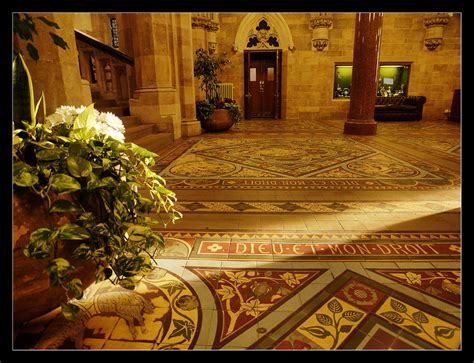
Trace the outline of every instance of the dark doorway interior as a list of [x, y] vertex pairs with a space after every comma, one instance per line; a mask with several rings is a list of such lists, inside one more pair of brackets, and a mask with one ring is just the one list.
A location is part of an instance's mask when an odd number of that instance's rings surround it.
[[258, 118], [280, 118], [281, 110], [281, 100], [280, 96], [281, 90], [281, 50], [264, 50], [260, 51], [245, 51], [245, 57], [244, 61], [245, 69], [245, 119]]

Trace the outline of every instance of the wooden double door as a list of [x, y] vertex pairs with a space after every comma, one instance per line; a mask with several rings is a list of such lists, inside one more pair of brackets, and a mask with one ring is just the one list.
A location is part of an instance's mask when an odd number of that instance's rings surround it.
[[245, 119], [258, 118], [280, 118], [281, 112], [281, 50], [262, 50], [256, 51], [248, 50], [244, 52], [245, 80]]

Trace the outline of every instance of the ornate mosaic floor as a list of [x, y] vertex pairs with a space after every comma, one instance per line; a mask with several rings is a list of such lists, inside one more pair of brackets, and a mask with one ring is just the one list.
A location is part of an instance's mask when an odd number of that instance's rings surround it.
[[[156, 166], [178, 196], [178, 209], [184, 213], [184, 219], [164, 230], [166, 248], [154, 258], [158, 269], [140, 281], [135, 291], [128, 291], [105, 282], [91, 287], [79, 302], [81, 311], [76, 321], [65, 321], [57, 310], [28, 323], [17, 332], [14, 349], [111, 350], [388, 350], [464, 351], [462, 316], [462, 280], [461, 258], [463, 247], [460, 225], [459, 125], [440, 122], [379, 123], [378, 136], [367, 138], [341, 135], [341, 122], [295, 123], [269, 121], [243, 121], [226, 134], [210, 134], [178, 141], [160, 157]], [[407, 135], [399, 139], [394, 133]]]
[[[168, 157], [163, 158], [170, 163], [166, 166], [159, 162], [161, 174], [168, 182], [169, 187], [175, 190], [184, 189], [281, 189], [285, 190], [294, 189], [377, 190], [414, 190], [456, 188], [460, 185], [458, 160], [459, 156], [459, 136], [448, 129], [441, 134], [439, 130], [431, 131], [434, 125], [429, 125], [426, 137], [420, 138], [420, 129], [410, 130], [402, 142], [393, 134], [399, 130], [384, 133], [389, 135], [378, 138], [367, 138], [343, 135], [329, 128], [329, 132], [322, 132], [322, 126], [318, 125], [312, 133], [290, 134], [282, 138], [282, 134], [274, 133], [244, 133], [236, 132], [224, 135], [196, 138], [188, 141], [187, 145], [180, 144], [175, 151], [181, 154], [173, 160]], [[443, 154], [441, 158], [434, 158], [426, 154], [427, 149], [432, 153]], [[183, 153], [183, 146], [187, 146], [187, 150]]]

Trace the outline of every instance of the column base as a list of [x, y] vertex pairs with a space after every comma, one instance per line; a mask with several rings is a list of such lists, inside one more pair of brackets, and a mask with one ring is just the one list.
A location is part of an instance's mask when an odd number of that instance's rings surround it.
[[183, 136], [196, 136], [201, 134], [201, 125], [200, 121], [194, 120], [183, 120], [181, 126], [182, 137]]
[[367, 122], [359, 122], [355, 120], [349, 120], [345, 122], [344, 127], [344, 134], [361, 135], [376, 135], [377, 128], [377, 124], [375, 121]]

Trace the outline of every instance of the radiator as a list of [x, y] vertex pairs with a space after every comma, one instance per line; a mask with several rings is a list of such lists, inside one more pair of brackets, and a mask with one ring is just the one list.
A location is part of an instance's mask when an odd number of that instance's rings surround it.
[[233, 83], [218, 83], [218, 85], [217, 92], [220, 99], [227, 98], [234, 99], [233, 94], [233, 90], [234, 88]]

